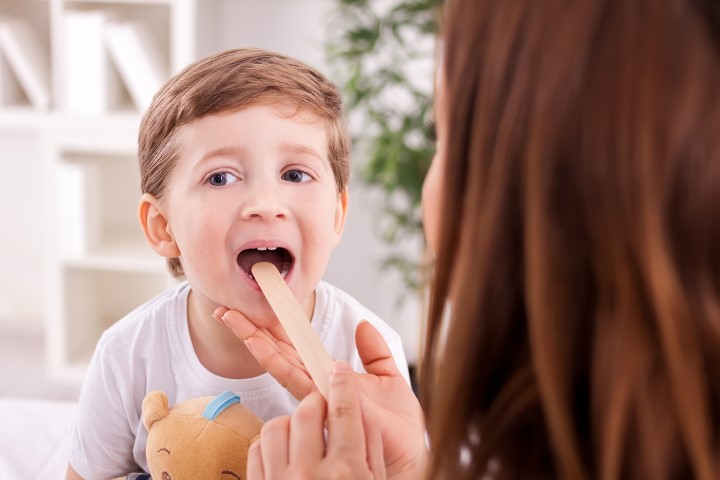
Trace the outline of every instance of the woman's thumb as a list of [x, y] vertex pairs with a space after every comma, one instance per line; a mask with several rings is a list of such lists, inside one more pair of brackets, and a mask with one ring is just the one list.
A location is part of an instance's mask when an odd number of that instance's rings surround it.
[[362, 320], [356, 328], [355, 337], [357, 349], [365, 370], [368, 373], [379, 376], [401, 376], [401, 375], [396, 365], [390, 349], [382, 336], [374, 326], [369, 321]]

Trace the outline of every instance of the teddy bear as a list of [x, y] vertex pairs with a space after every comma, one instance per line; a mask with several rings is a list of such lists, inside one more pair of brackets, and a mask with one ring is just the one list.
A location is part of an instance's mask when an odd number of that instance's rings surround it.
[[146, 455], [152, 480], [196, 480], [207, 479], [230, 480], [246, 480], [247, 457], [249, 446], [259, 436], [263, 421], [240, 402], [240, 397], [232, 392], [224, 392], [215, 397], [199, 397], [186, 400], [168, 409], [168, 399], [164, 392], [156, 390], [147, 394], [142, 403], [143, 422], [148, 431]]

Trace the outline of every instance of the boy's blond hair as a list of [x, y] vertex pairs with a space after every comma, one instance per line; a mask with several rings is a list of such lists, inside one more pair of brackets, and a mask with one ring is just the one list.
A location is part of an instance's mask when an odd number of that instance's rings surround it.
[[[256, 104], [277, 104], [311, 112], [323, 118], [327, 126], [328, 144], [328, 158], [340, 193], [346, 188], [349, 178], [349, 161], [350, 139], [343, 113], [342, 98], [336, 86], [320, 73], [299, 60], [276, 53], [258, 49], [243, 48], [221, 52], [192, 64], [168, 81], [155, 95], [141, 122], [138, 143], [138, 152], [142, 191], [161, 199], [167, 192], [167, 181], [174, 168], [178, 155], [177, 128], [209, 115], [233, 112]], [[181, 278], [184, 274], [179, 258], [170, 258], [167, 264], [173, 276]]]

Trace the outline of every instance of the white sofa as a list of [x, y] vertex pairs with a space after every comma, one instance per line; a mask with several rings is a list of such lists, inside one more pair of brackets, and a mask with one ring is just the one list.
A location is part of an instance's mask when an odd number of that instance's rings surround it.
[[48, 480], [64, 480], [68, 462], [70, 428], [77, 412], [77, 404], [69, 402], [8, 398], [0, 398], [0, 480], [29, 480], [39, 479]]

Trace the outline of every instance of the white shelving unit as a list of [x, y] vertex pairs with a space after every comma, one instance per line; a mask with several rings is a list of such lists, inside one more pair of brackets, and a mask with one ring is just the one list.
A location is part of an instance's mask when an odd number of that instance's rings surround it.
[[[221, 49], [213, 27], [222, 13], [220, 0], [3, 0], [0, 6], [0, 132], [20, 130], [32, 132], [38, 139], [43, 174], [48, 187], [49, 217], [57, 220], [50, 225], [47, 245], [50, 261], [46, 322], [47, 364], [51, 377], [60, 382], [79, 383], [101, 332], [140, 304], [167, 288], [172, 282], [164, 261], [148, 247], [135, 218], [140, 194], [136, 150], [137, 132], [144, 105], [139, 105], [127, 75], [139, 73], [121, 65], [118, 57], [112, 57], [108, 30], [120, 24], [145, 34], [133, 37], [144, 43], [128, 57], [132, 61], [151, 52], [157, 53], [148, 64], [165, 66], [153, 72], [160, 83], [199, 57]], [[20, 25], [40, 47], [40, 56], [22, 49], [12, 52], [36, 65], [34, 80], [46, 83], [51, 105], [40, 106], [31, 94], [26, 76], [3, 50], [2, 29], [5, 24]], [[153, 93], [160, 84], [144, 85], [136, 81], [134, 87], [140, 86]], [[125, 38], [117, 52], [133, 46]]]

